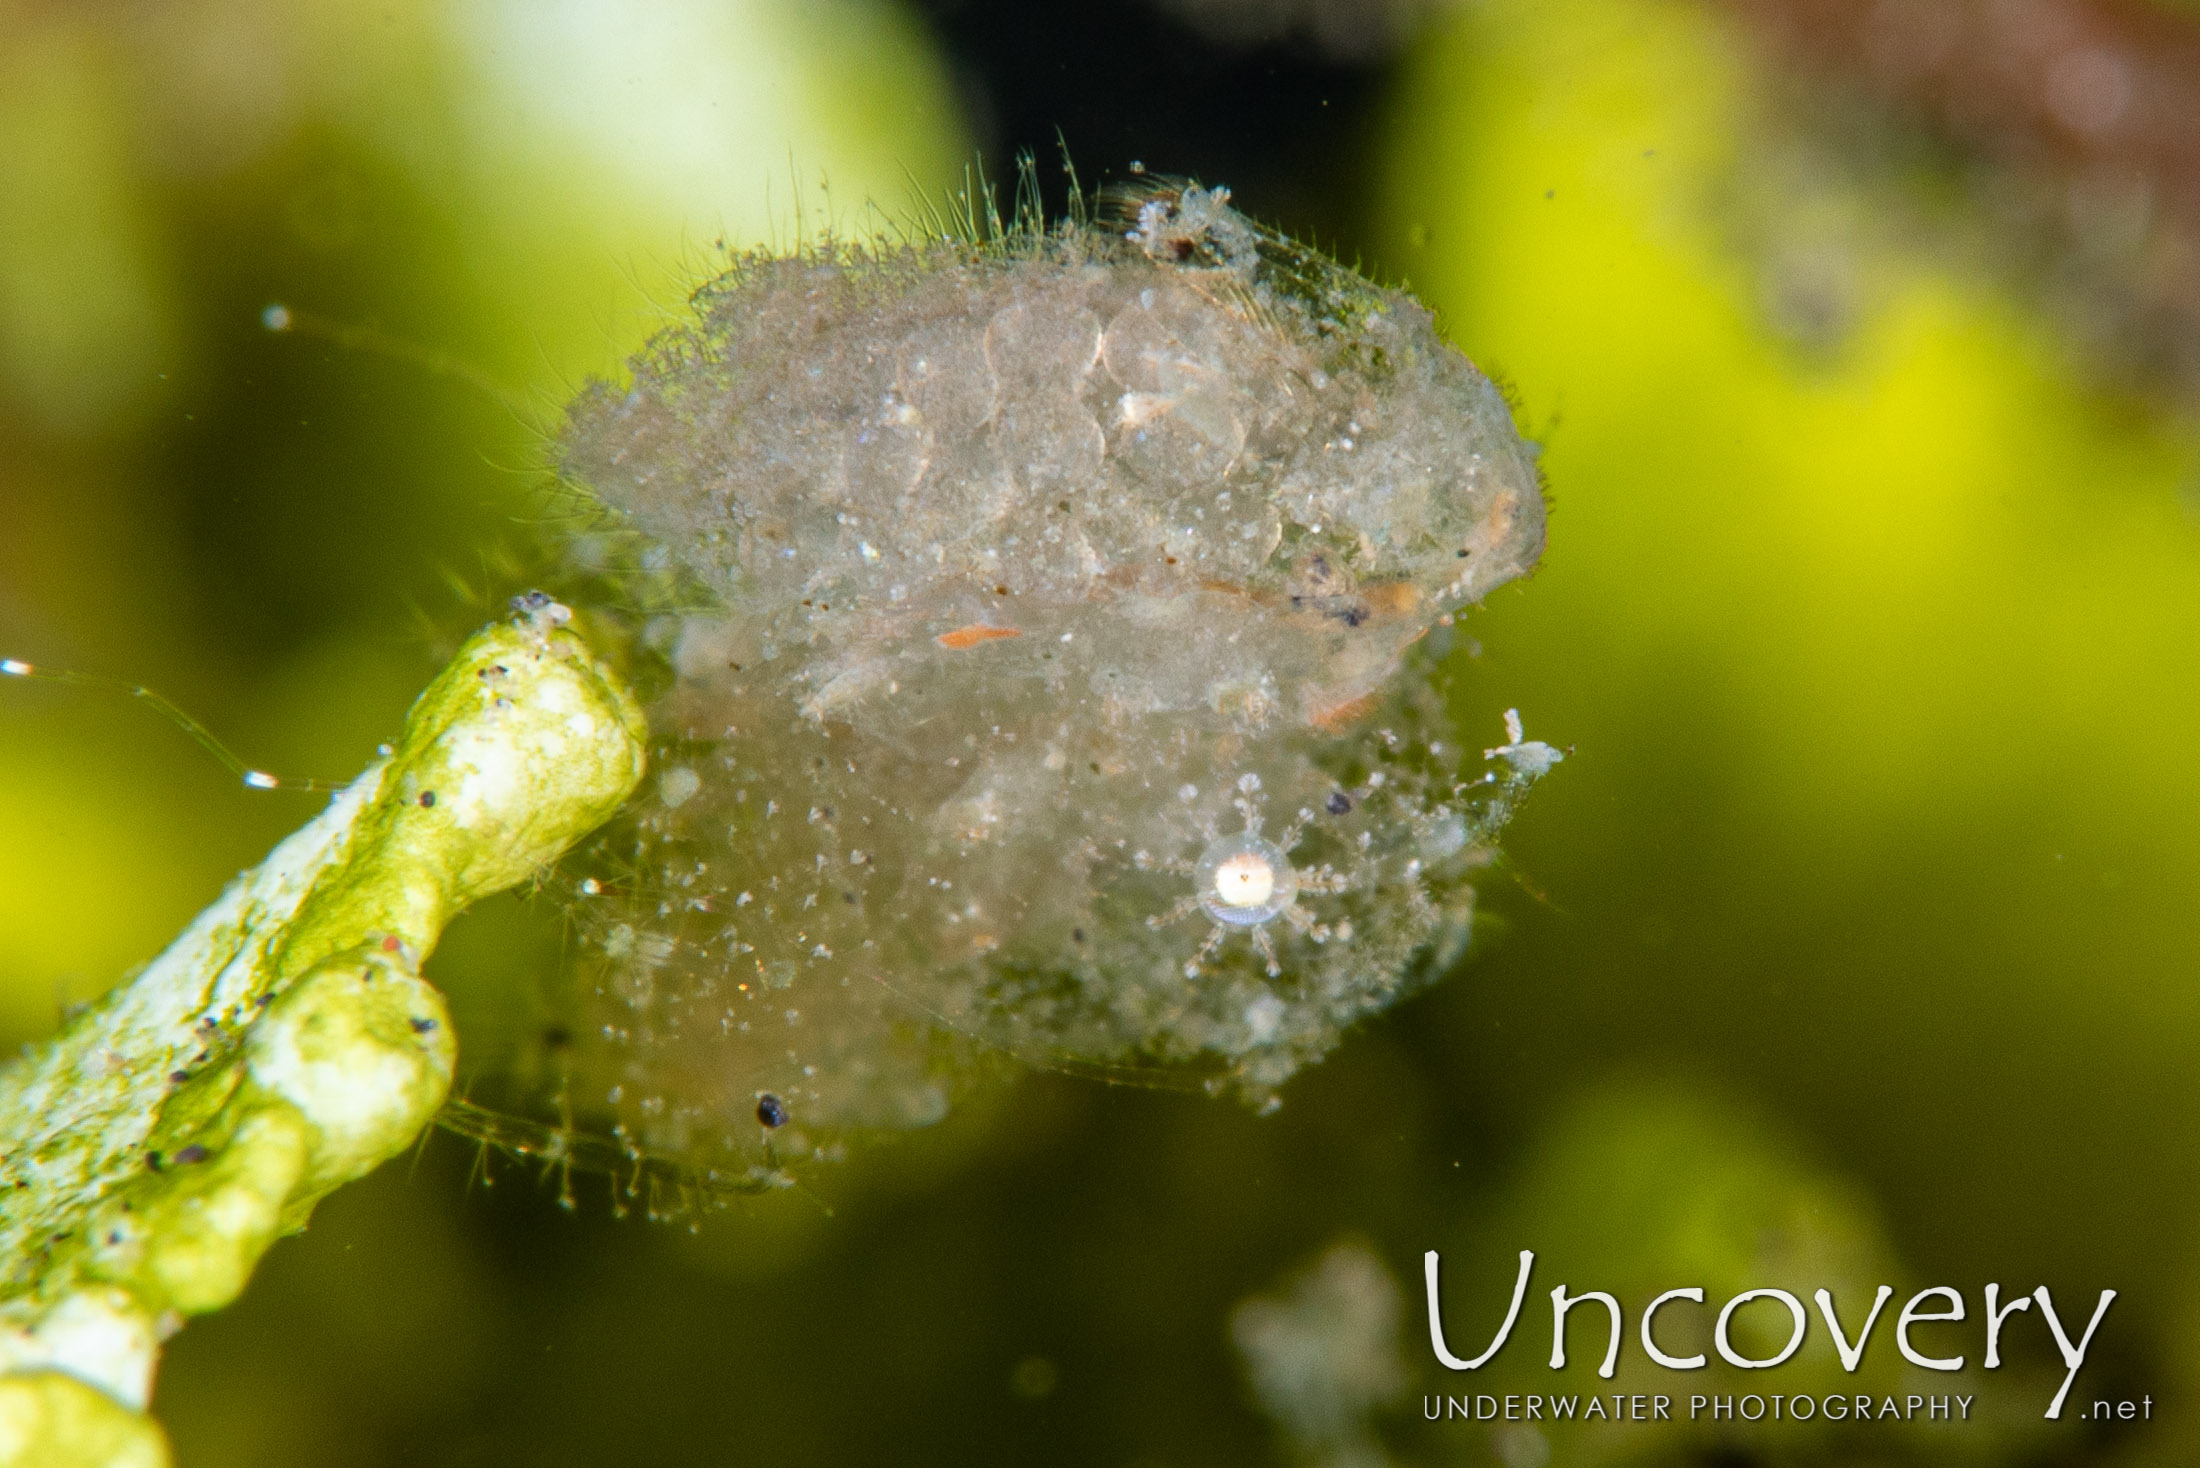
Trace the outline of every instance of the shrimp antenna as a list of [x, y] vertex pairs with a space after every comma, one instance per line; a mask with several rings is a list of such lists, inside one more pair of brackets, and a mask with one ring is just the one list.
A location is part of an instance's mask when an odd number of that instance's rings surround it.
[[280, 776], [248, 765], [205, 726], [166, 697], [145, 686], [94, 674], [46, 668], [13, 658], [0, 658], [0, 676], [47, 682], [126, 695], [147, 704], [185, 732], [248, 787], [259, 790], [291, 790], [328, 793], [341, 788], [341, 783], [301, 777]]
[[345, 350], [360, 352], [411, 365], [432, 375], [452, 378], [469, 386], [522, 419], [530, 418], [534, 410], [523, 394], [502, 383], [484, 369], [441, 349], [423, 346], [370, 325], [339, 322], [277, 302], [267, 305], [258, 316], [263, 328], [273, 334], [306, 337], [327, 341]]

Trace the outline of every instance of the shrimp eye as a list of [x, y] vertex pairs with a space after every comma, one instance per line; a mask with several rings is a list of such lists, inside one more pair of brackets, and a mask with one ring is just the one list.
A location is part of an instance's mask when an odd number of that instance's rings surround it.
[[760, 1124], [769, 1129], [775, 1129], [784, 1125], [788, 1119], [788, 1112], [784, 1103], [774, 1094], [766, 1092], [759, 1096], [756, 1107], [756, 1115]]

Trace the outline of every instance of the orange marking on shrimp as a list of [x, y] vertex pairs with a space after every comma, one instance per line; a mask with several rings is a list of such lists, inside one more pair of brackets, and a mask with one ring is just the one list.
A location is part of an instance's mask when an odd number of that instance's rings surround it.
[[1371, 712], [1377, 700], [1377, 692], [1372, 691], [1331, 703], [1315, 703], [1308, 713], [1308, 724], [1325, 732], [1337, 732], [1351, 725]]
[[1421, 589], [1413, 582], [1403, 580], [1369, 585], [1361, 588], [1361, 594], [1378, 616], [1392, 617], [1410, 613], [1417, 608], [1421, 599]]
[[1000, 627], [979, 623], [973, 623], [940, 635], [935, 640], [939, 645], [952, 650], [964, 650], [988, 641], [1021, 637], [1020, 629]]

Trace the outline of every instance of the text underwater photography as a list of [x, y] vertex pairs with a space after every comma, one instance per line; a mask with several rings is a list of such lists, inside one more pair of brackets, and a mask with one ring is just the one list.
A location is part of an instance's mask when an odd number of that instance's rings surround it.
[[[1733, 1421], [1970, 1421], [1974, 1395], [1906, 1393], [1902, 1395], [1778, 1393], [1686, 1395], [1686, 1420]], [[1422, 1412], [1427, 1420], [1661, 1422], [1674, 1420], [1675, 1396], [1637, 1392], [1620, 1394], [1521, 1394], [1423, 1397]], [[1770, 1370], [1788, 1362], [1803, 1344], [1811, 1322], [1803, 1302], [1786, 1290], [1760, 1287], [1739, 1292], [1718, 1307], [1711, 1339], [1721, 1360], [1741, 1370]], [[1983, 1370], [2001, 1368], [2001, 1334], [2009, 1318], [2036, 1305], [2068, 1370], [2043, 1416], [2058, 1418], [2117, 1292], [2103, 1289], [2083, 1330], [2073, 1341], [2046, 1285], [2003, 1302], [1998, 1283], [1983, 1288]], [[1486, 1349], [1471, 1359], [1461, 1359], [1446, 1346], [1440, 1286], [1440, 1254], [1432, 1249], [1424, 1257], [1430, 1347], [1439, 1363], [1455, 1373], [1479, 1370], [1502, 1351], [1513, 1333], [1534, 1270], [1534, 1252], [1523, 1250], [1508, 1310]], [[1963, 1372], [1967, 1357], [1926, 1355], [1911, 1338], [1913, 1324], [1966, 1320], [1966, 1297], [1953, 1286], [1935, 1286], [1917, 1292], [1901, 1308], [1892, 1329], [1896, 1349], [1909, 1366], [1939, 1373]], [[1567, 1317], [1574, 1308], [1593, 1303], [1609, 1316], [1610, 1332], [1597, 1374], [1613, 1377], [1625, 1334], [1625, 1311], [1616, 1296], [1600, 1290], [1571, 1291], [1563, 1284], [1551, 1288], [1551, 1370], [1566, 1368]], [[1845, 1372], [1857, 1374], [1894, 1288], [1881, 1284], [1860, 1321], [1845, 1329], [1832, 1292], [1820, 1287], [1812, 1295]], [[1783, 1306], [1793, 1323], [1784, 1345], [1768, 1356], [1756, 1359], [1736, 1349], [1730, 1325], [1742, 1307], [1759, 1300]], [[1640, 1311], [1639, 1338], [1643, 1354], [1659, 1367], [1679, 1373], [1706, 1368], [1707, 1355], [1675, 1356], [1660, 1347], [1652, 1329], [1660, 1309], [1674, 1302], [1707, 1303], [1702, 1287], [1681, 1287], [1658, 1294]], [[2096, 1399], [2077, 1415], [2094, 1421], [2152, 1420], [2154, 1401], [2145, 1395], [2136, 1402]]]

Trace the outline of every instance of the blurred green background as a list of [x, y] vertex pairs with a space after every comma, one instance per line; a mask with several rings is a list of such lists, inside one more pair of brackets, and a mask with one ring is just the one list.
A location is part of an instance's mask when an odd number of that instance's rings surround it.
[[[1533, 734], [1574, 749], [1513, 826], [1480, 948], [1453, 978], [1368, 1027], [1263, 1120], [1200, 1098], [1033, 1075], [926, 1132], [684, 1230], [616, 1219], [600, 1179], [561, 1212], [554, 1187], [446, 1136], [323, 1206], [309, 1234], [277, 1247], [243, 1302], [171, 1344], [155, 1401], [185, 1464], [1249, 1463], [2187, 1463], [2200, 1441], [2200, 344], [2198, 109], [2200, 49], [2189, 9], [2044, 0], [2000, 114], [1950, 42], [1933, 90], [1842, 46], [1843, 2], [1162, 0], [1067, 8], [871, 0], [318, 0], [0, 4], [0, 654], [150, 683], [264, 767], [340, 778], [367, 761], [456, 638], [537, 577], [544, 431], [577, 381], [615, 368], [728, 245], [863, 228], [987, 160], [1066, 141], [1090, 181], [1143, 164], [1233, 185], [1239, 204], [1416, 288], [1461, 347], [1510, 386], [1555, 503], [1545, 569], [1471, 619], [1473, 728], [1517, 705]], [[1665, 1287], [1830, 1286], [1855, 1311], [1878, 1282], [1963, 1288], [1980, 1420], [1959, 1429], [1657, 1429], [1549, 1435], [1420, 1420], [1420, 1393], [1472, 1388], [1434, 1366], [1419, 1325], [1419, 1258], [1442, 1248], [1460, 1319], [1497, 1313], [1523, 1246], [1543, 1261], [1503, 1382], [1548, 1391], [1541, 1292], [1560, 1279], [1641, 1305]], [[310, 796], [251, 793], [148, 711], [90, 691], [0, 686], [0, 1042], [31, 1040], [131, 970], [314, 806]], [[1348, 1431], [1316, 1432], [1262, 1395], [1230, 1322], [1340, 1240], [1382, 1267], [1339, 1273], [1373, 1314]], [[1981, 1286], [2122, 1292], [2072, 1398], [2154, 1396], [2150, 1425], [2039, 1421], [2061, 1372], [2037, 1320], [2019, 1317], [2003, 1372], [1977, 1370]], [[506, 897], [461, 920], [430, 972], [481, 1013], [557, 958], [557, 914]], [[1684, 1393], [1712, 1387], [1645, 1368], [1630, 1335], [1619, 1385]], [[1789, 1386], [1837, 1385], [1818, 1330]], [[1909, 1391], [1882, 1326], [1871, 1379]]]

